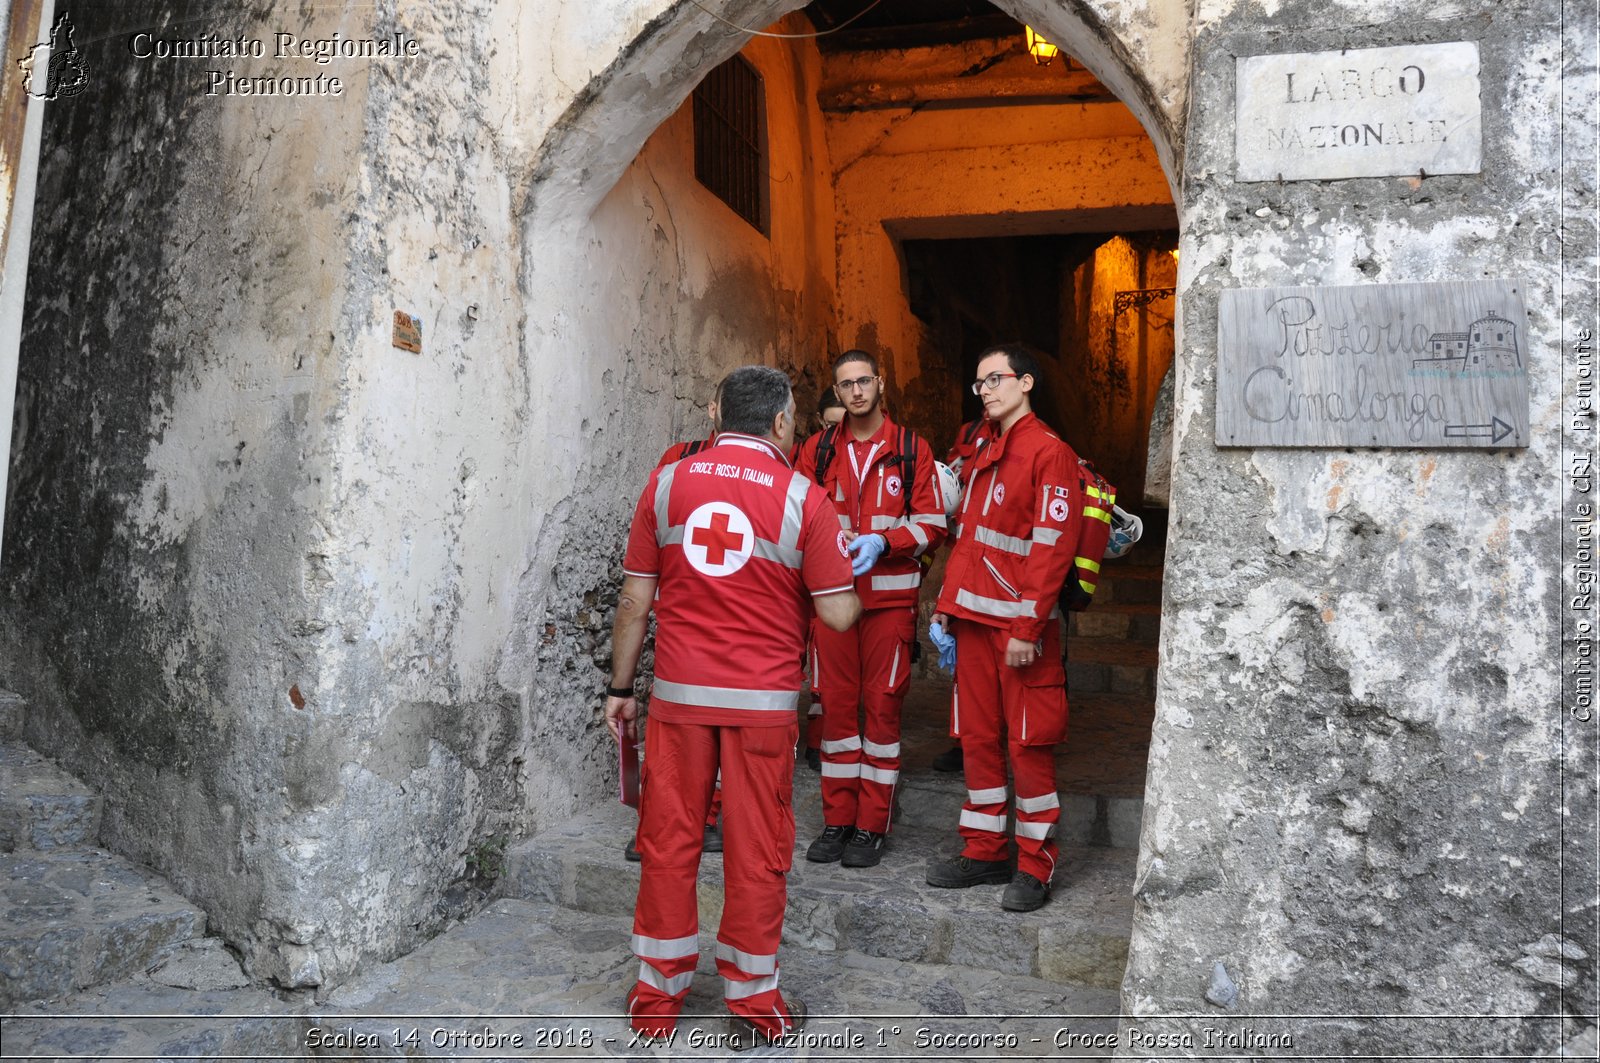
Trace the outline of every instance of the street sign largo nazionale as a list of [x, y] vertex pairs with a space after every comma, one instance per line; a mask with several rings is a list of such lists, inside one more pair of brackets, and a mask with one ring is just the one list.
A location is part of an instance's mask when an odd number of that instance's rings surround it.
[[1239, 289], [1223, 292], [1220, 307], [1216, 444], [1220, 446], [1478, 448], [1527, 447], [1529, 440], [1526, 315], [1519, 282], [1504, 280], [1407, 284]]

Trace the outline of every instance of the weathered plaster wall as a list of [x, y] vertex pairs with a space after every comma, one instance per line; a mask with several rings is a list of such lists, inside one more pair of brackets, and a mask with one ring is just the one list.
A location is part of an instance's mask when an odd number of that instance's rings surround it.
[[[1422, 5], [1347, 2], [1201, 3], [1198, 13], [1184, 192], [1174, 474], [1158, 705], [1124, 1003], [1130, 1026], [1203, 1045], [1203, 1030], [1295, 1031], [1294, 1052], [1335, 1055], [1369, 1053], [1526, 1054], [1561, 1042], [1556, 1022], [1273, 1020], [1272, 1015], [1552, 1015], [1593, 1012], [1593, 957], [1562, 960], [1557, 934], [1593, 941], [1593, 897], [1562, 896], [1559, 866], [1563, 807], [1558, 676], [1562, 358], [1559, 308], [1562, 66], [1592, 79], [1593, 50], [1563, 49], [1556, 3]], [[1512, 451], [1222, 450], [1213, 445], [1218, 293], [1227, 287], [1431, 281], [1482, 277], [1519, 278], [1529, 314], [1532, 446]], [[1244, 184], [1232, 181], [1235, 55], [1461, 40], [1481, 45], [1484, 131], [1483, 173], [1470, 176]], [[1568, 776], [1568, 823], [1594, 824], [1593, 779]], [[1592, 248], [1593, 172], [1578, 179], [1589, 218], [1568, 235]], [[1217, 963], [1239, 991], [1233, 1005], [1206, 1000]], [[1181, 1043], [1144, 1041], [1131, 1055], [1182, 1056]], [[1202, 1020], [1156, 1020], [1156, 1013], [1196, 1013]], [[1592, 151], [1592, 129], [1568, 145]], [[1578, 986], [1563, 1002], [1560, 981]]]

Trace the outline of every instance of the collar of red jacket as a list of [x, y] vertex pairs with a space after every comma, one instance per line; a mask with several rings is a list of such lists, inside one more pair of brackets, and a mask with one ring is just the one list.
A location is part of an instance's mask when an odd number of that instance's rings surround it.
[[765, 438], [733, 432], [719, 432], [714, 439], [717, 447], [727, 445], [742, 446], [761, 451], [787, 466], [790, 464], [787, 457], [778, 446]]
[[1041, 423], [1033, 412], [1029, 411], [1020, 418], [1005, 432], [997, 432], [990, 436], [990, 441], [979, 450], [974, 460], [974, 470], [985, 468], [998, 462], [1005, 452], [1010, 441], [1019, 434], [1025, 436], [1032, 433]]

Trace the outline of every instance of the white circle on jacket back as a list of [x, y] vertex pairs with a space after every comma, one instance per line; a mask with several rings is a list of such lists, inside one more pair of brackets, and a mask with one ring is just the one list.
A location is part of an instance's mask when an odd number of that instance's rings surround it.
[[717, 501], [703, 504], [691, 513], [685, 525], [683, 548], [686, 558], [695, 570], [711, 577], [724, 577], [739, 571], [751, 557], [755, 543], [752, 525], [744, 512], [729, 503]]

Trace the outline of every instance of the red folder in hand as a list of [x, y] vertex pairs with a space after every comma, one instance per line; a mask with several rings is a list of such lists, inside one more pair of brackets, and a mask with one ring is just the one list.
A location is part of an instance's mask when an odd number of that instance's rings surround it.
[[640, 763], [638, 745], [627, 735], [618, 743], [619, 756], [620, 801], [630, 807], [637, 808], [639, 804], [640, 786]]

